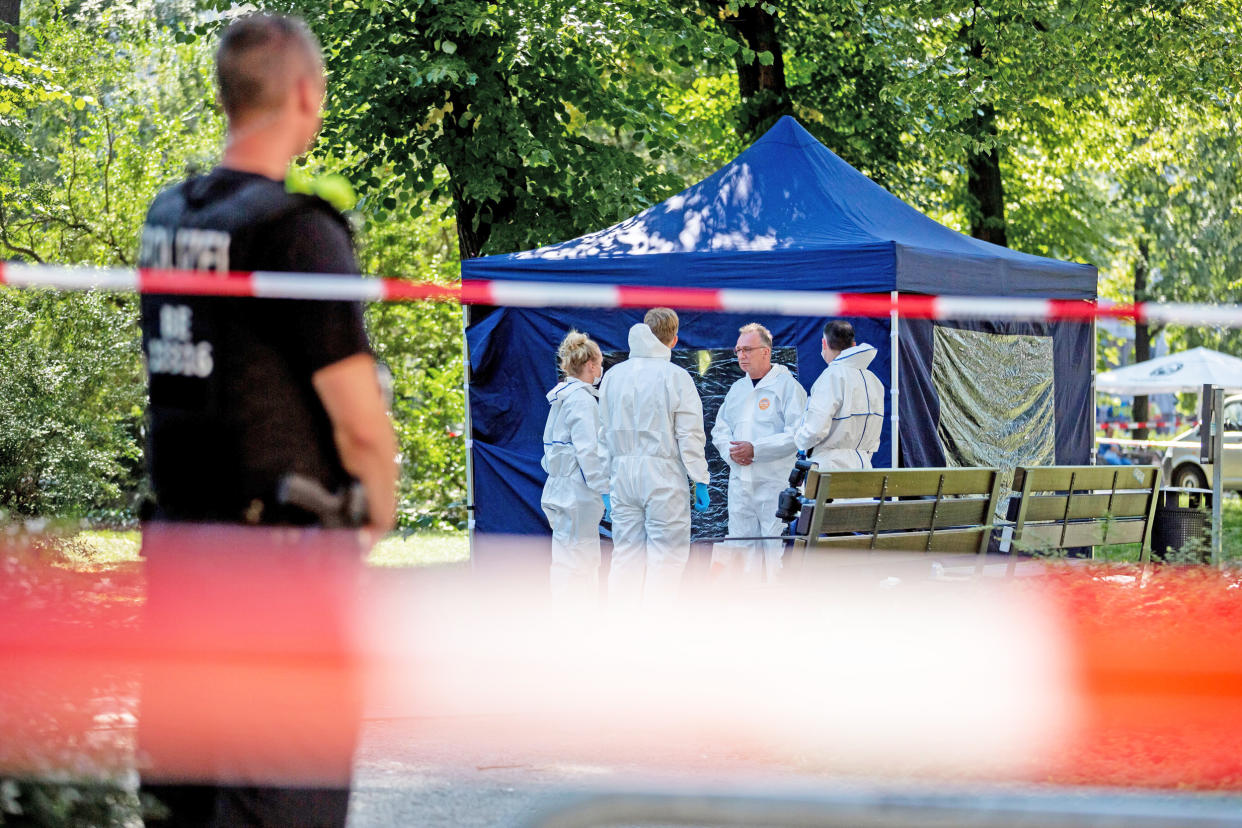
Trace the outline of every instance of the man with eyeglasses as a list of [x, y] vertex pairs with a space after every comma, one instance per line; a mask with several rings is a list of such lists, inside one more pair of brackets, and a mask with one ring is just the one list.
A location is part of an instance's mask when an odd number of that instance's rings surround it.
[[[746, 373], [730, 389], [718, 413], [711, 440], [730, 468], [728, 488], [728, 536], [778, 538], [785, 526], [776, 515], [778, 498], [785, 485], [795, 458], [794, 432], [804, 413], [807, 393], [784, 365], [772, 364], [772, 335], [763, 325], [752, 323], [741, 327], [735, 351], [740, 368]], [[745, 581], [773, 583], [778, 577], [783, 549], [780, 539], [756, 541], [726, 541], [713, 550], [712, 571], [718, 574], [729, 573]]]

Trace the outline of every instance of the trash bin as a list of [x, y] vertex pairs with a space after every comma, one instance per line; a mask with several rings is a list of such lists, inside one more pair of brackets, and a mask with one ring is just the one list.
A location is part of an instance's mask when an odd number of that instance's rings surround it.
[[1198, 537], [1202, 542], [1196, 553], [1197, 563], [1207, 563], [1210, 559], [1210, 535], [1212, 490], [1188, 488], [1170, 488], [1159, 489], [1151, 536], [1151, 554], [1153, 559], [1165, 560], [1167, 555], [1177, 553], [1185, 547], [1187, 543]]

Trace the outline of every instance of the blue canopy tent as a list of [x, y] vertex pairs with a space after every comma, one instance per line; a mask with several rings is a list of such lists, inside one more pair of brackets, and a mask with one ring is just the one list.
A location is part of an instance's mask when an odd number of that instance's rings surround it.
[[[570, 241], [530, 251], [463, 261], [463, 279], [598, 283], [657, 286], [1095, 299], [1096, 268], [1021, 253], [962, 235], [939, 224], [899, 200], [829, 151], [793, 119], [786, 116], [746, 151], [705, 180], [617, 225]], [[1094, 326], [1077, 323], [947, 323], [891, 319], [854, 319], [858, 341], [875, 344], [880, 352], [870, 368], [887, 384], [892, 402], [874, 464], [915, 466], [972, 465], [996, 456], [1001, 461], [1079, 463], [1090, 461], [1093, 425]], [[467, 326], [471, 486], [477, 532], [535, 534], [549, 532], [540, 508], [542, 430], [548, 407], [543, 394], [558, 381], [554, 350], [568, 328], [587, 331], [606, 352], [627, 350], [626, 332], [643, 312], [503, 307], [470, 309]], [[678, 349], [732, 348], [740, 325], [756, 320], [771, 329], [776, 345], [794, 349], [800, 380], [808, 389], [821, 371], [820, 334], [825, 319], [684, 312]], [[991, 408], [991, 417], [977, 417], [977, 407]]]

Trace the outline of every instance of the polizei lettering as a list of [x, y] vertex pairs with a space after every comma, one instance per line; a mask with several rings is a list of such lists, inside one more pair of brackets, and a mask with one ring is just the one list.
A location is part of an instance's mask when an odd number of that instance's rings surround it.
[[140, 263], [145, 267], [164, 269], [179, 269], [226, 274], [229, 269], [229, 256], [230, 236], [227, 232], [196, 228], [178, 228], [174, 233], [168, 226], [144, 225], [141, 240]]

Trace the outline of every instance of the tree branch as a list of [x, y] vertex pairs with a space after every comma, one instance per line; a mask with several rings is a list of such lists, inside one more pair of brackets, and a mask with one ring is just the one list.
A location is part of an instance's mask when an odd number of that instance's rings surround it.
[[2, 243], [10, 250], [21, 255], [25, 255], [39, 264], [43, 264], [44, 260], [32, 249], [15, 244], [10, 241], [8, 234], [8, 230], [3, 203], [0, 203], [0, 243]]

